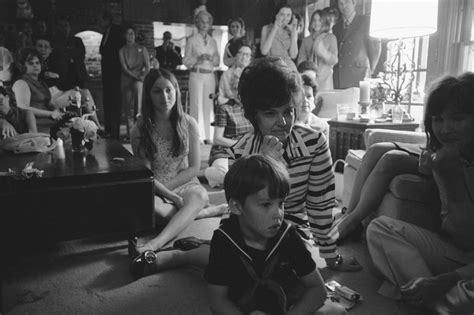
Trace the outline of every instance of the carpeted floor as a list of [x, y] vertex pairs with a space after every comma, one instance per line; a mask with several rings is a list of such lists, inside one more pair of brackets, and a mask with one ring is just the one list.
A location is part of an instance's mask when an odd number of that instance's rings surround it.
[[[54, 247], [40, 252], [23, 255], [17, 265], [10, 267], [1, 288], [1, 297], [2, 313], [9, 314], [167, 314], [210, 314], [206, 292], [206, 284], [202, 276], [202, 270], [191, 267], [166, 271], [134, 281], [128, 271], [128, 262], [125, 235], [106, 235], [87, 239], [64, 242]], [[342, 246], [339, 250], [345, 256], [355, 256], [365, 268], [359, 273], [335, 273], [324, 268], [324, 261], [318, 258], [317, 251], [313, 254], [324, 278], [328, 280], [333, 279], [361, 293], [364, 300], [351, 310], [349, 314], [415, 314], [423, 314], [403, 304], [383, 298], [376, 293], [379, 283], [371, 269], [370, 260], [365, 243], [353, 243]], [[181, 236], [193, 235], [209, 240], [218, 222], [216, 218], [195, 221]], [[201, 155], [206, 159], [207, 150], [205, 146]]]

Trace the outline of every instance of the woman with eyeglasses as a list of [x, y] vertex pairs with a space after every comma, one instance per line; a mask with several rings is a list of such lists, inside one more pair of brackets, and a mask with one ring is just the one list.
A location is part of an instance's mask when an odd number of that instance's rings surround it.
[[249, 65], [251, 58], [251, 48], [247, 43], [243, 43], [243, 45], [238, 49], [233, 66], [223, 73], [219, 83], [219, 94], [218, 101], [219, 105], [216, 110], [214, 132], [213, 145], [211, 149], [209, 160], [209, 167], [205, 169], [205, 175], [211, 187], [218, 187], [223, 185], [224, 177], [228, 170], [228, 158], [227, 149], [237, 142], [237, 139], [253, 129], [251, 124], [244, 116], [244, 112], [243, 107], [239, 99], [237, 90], [240, 77], [244, 68]]

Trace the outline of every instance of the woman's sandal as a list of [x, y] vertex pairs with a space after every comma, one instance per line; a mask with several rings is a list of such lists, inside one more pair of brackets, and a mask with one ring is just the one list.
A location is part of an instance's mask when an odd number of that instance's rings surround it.
[[[136, 280], [146, 275], [146, 271], [148, 266], [155, 264], [157, 257], [157, 253], [162, 251], [175, 250], [179, 250], [186, 251], [194, 249], [199, 247], [204, 244], [210, 244], [210, 240], [205, 240], [194, 237], [191, 236], [176, 240], [171, 247], [163, 248], [154, 251], [152, 250], [147, 250], [140, 254], [136, 254], [130, 265], [130, 271], [135, 280]], [[132, 239], [129, 239], [129, 256], [131, 253], [131, 247], [133, 244], [133, 249], [136, 253], [137, 236]]]

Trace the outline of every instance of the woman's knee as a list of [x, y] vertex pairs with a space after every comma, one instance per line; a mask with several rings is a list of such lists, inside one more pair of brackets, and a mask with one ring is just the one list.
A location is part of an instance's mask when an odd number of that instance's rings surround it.
[[370, 146], [366, 151], [364, 158], [368, 158], [379, 159], [381, 156], [390, 151], [396, 149], [396, 147], [394, 143], [390, 142], [379, 142], [381, 143], [376, 143]]
[[184, 202], [185, 204], [189, 203], [197, 206], [197, 208], [201, 209], [207, 205], [209, 204], [209, 198], [207, 192], [203, 187], [199, 185], [196, 185], [192, 187], [186, 190], [186, 191], [183, 195]]
[[380, 216], [371, 221], [367, 228], [366, 233], [367, 241], [369, 246], [379, 242], [382, 235], [385, 235], [391, 231], [393, 226], [396, 222], [396, 219], [391, 218], [386, 216]]
[[417, 165], [418, 161], [416, 157], [412, 156], [405, 152], [400, 150], [391, 150], [382, 155], [376, 167], [377, 171], [388, 174], [399, 174], [407, 172], [417, 172]]

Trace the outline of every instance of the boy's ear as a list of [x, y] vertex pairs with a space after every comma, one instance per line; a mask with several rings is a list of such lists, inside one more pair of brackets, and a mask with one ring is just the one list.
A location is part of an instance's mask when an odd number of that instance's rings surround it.
[[241, 213], [242, 208], [240, 202], [236, 200], [231, 198], [228, 203], [229, 208], [232, 214], [239, 215], [241, 215], [242, 211]]

